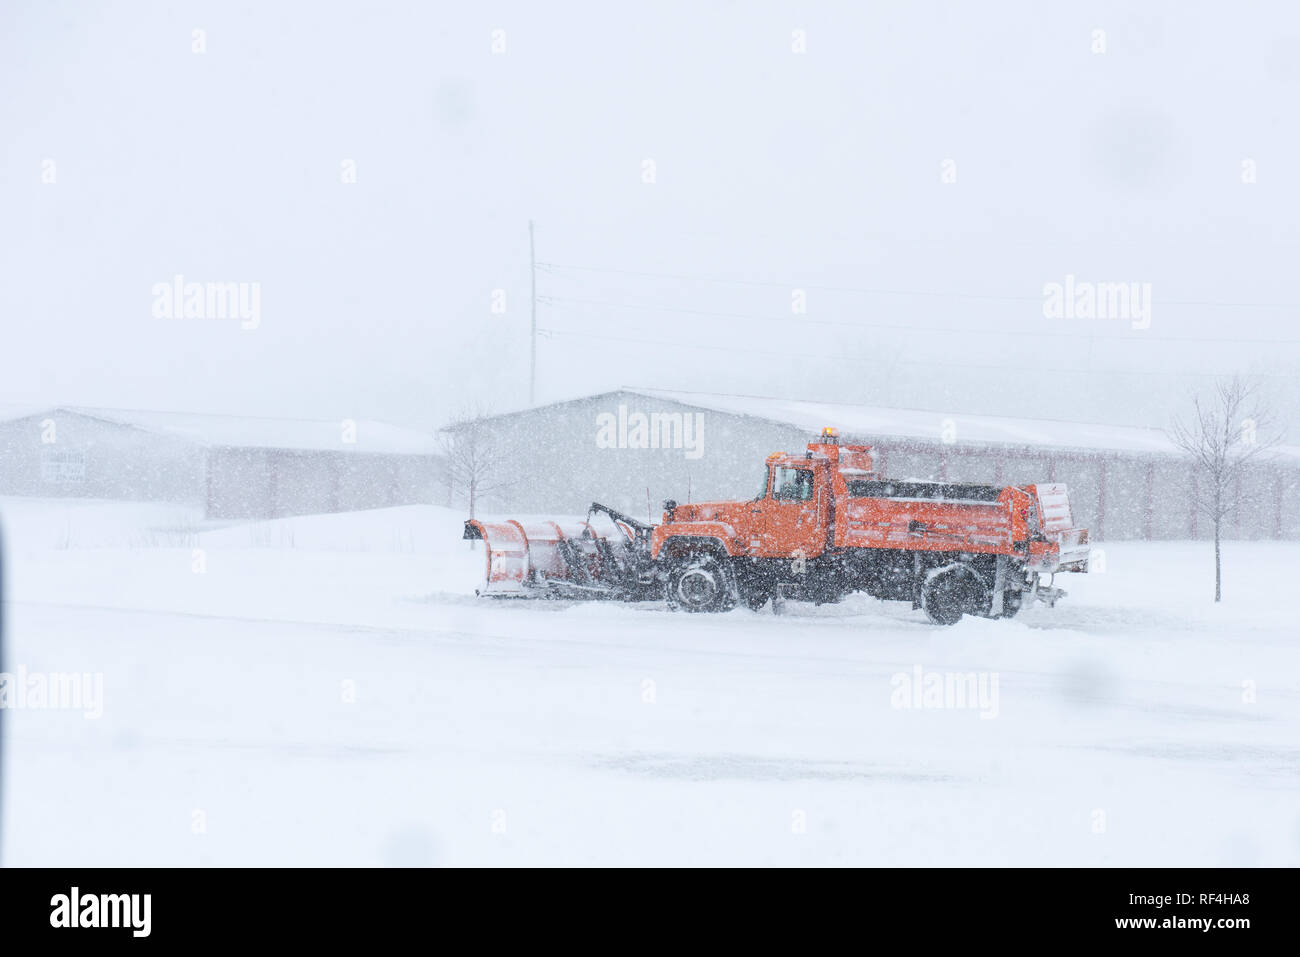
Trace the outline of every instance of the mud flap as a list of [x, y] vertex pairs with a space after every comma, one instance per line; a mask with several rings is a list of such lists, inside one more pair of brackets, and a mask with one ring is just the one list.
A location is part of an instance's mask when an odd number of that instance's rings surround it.
[[999, 618], [1003, 615], [1008, 559], [1006, 555], [999, 554], [996, 559], [995, 573], [989, 615], [993, 618]]
[[785, 591], [787, 587], [787, 583], [778, 582], [775, 587], [771, 601], [772, 605], [772, 610], [774, 615], [781, 615], [785, 614], [787, 597]]

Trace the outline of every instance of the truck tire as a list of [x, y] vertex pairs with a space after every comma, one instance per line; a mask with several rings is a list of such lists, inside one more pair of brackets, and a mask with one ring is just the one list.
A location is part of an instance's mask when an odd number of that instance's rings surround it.
[[965, 565], [953, 564], [932, 571], [926, 578], [921, 590], [921, 606], [931, 623], [947, 626], [954, 625], [967, 613], [976, 613], [986, 602], [983, 587], [977, 575]]
[[733, 571], [728, 564], [711, 554], [694, 554], [685, 556], [675, 561], [670, 570], [666, 590], [667, 603], [670, 609], [696, 613], [723, 612], [735, 606], [737, 596]]

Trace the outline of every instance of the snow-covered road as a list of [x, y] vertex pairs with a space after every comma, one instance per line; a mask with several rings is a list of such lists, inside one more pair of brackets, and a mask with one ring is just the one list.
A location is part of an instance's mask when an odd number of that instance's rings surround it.
[[[1300, 642], [1286, 606], [1300, 545], [1230, 543], [1225, 604], [1211, 604], [1209, 545], [1121, 543], [1106, 547], [1106, 573], [1068, 580], [1069, 599], [1001, 623], [968, 619], [951, 629], [935, 629], [907, 607], [858, 598], [835, 607], [790, 606], [790, 614], [675, 615], [656, 605], [485, 603], [470, 597], [483, 556], [457, 539], [458, 515], [421, 507], [197, 531], [141, 506], [79, 507], [5, 500], [9, 588], [7, 672], [103, 674], [102, 717], [32, 707], [5, 711], [5, 863], [13, 865], [278, 864], [1300, 864]], [[914, 683], [970, 675], [973, 698], [902, 696]]]

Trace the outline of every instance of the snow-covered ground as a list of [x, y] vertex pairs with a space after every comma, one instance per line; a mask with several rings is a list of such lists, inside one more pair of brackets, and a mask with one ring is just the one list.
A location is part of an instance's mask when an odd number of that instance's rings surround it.
[[[185, 509], [148, 505], [0, 500], [6, 543], [8, 672], [103, 674], [102, 714], [27, 708], [4, 712], [4, 864], [15, 865], [455, 864], [1300, 865], [1300, 643], [1292, 598], [1300, 544], [1228, 543], [1224, 604], [1213, 605], [1211, 550], [1205, 543], [1107, 544], [1104, 574], [1069, 577], [1065, 601], [1006, 622], [967, 619], [951, 629], [934, 628], [906, 606], [859, 597], [836, 607], [790, 606], [790, 614], [675, 615], [656, 605], [484, 602], [472, 597], [484, 556], [459, 539], [460, 513], [426, 506], [213, 527]], [[901, 707], [902, 678], [974, 673], [989, 697], [971, 707]]]

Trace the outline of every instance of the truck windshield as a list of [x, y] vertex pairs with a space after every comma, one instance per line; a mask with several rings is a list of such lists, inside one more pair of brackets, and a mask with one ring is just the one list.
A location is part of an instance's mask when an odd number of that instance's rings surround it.
[[799, 502], [812, 500], [813, 494], [813, 472], [810, 470], [787, 468], [776, 469], [775, 480], [773, 487], [773, 497], [782, 501], [795, 501]]
[[769, 470], [765, 467], [763, 471], [762, 483], [758, 492], [754, 500], [757, 501], [766, 498], [768, 489]]

